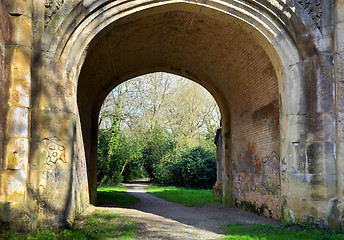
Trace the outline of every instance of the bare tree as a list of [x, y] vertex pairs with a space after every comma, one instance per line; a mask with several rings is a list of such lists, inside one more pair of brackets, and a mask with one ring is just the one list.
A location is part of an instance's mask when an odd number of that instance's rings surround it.
[[209, 126], [219, 127], [220, 115], [219, 110], [215, 101], [208, 91], [198, 84], [194, 82], [176, 75], [159, 72], [151, 74], [145, 75], [127, 81], [113, 90], [106, 99], [101, 110], [99, 120], [100, 127], [104, 128], [110, 126], [112, 117], [116, 116], [120, 122], [121, 130], [132, 136], [136, 136], [141, 135], [144, 129], [151, 129], [156, 126], [159, 126], [172, 134], [180, 141], [186, 144], [192, 144], [193, 140], [201, 137], [209, 131]]

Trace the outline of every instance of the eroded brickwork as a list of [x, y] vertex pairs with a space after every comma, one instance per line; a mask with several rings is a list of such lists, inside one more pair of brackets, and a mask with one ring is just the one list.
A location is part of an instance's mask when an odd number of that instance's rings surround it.
[[231, 79], [230, 88], [234, 90], [231, 93], [232, 113], [231, 118], [232, 144], [231, 149], [232, 153], [233, 165], [234, 192], [236, 204], [252, 211], [256, 211], [265, 216], [280, 220], [281, 216], [281, 208], [280, 157], [280, 135], [279, 112], [279, 92], [277, 79], [272, 66], [268, 61], [264, 54], [248, 46], [250, 54], [255, 55], [261, 54], [261, 58], [256, 58], [254, 62], [248, 60], [249, 69], [255, 69], [255, 71], [245, 71], [245, 73]]
[[[241, 114], [235, 115], [236, 126], [233, 130], [233, 167], [234, 189], [236, 204], [252, 211], [256, 211], [261, 214], [275, 219], [280, 221], [282, 204], [281, 197], [280, 172], [279, 135], [279, 128], [278, 105], [276, 107], [276, 99], [272, 99], [272, 102], [260, 108], [258, 101], [256, 106], [252, 106], [254, 110], [243, 113], [241, 108]], [[260, 104], [265, 102], [263, 100]]]

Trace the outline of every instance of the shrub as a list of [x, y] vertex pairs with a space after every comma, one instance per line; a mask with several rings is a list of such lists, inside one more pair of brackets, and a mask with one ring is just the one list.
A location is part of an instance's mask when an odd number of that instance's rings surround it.
[[196, 147], [183, 152], [178, 156], [174, 157], [170, 155], [161, 162], [154, 166], [154, 181], [161, 184], [176, 185], [176, 186], [198, 188], [211, 188], [216, 180], [216, 159], [214, 155], [202, 147]]

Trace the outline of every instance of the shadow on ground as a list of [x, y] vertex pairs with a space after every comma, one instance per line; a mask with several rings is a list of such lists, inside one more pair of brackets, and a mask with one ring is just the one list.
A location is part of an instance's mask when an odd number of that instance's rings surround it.
[[140, 230], [139, 239], [146, 239], [155, 238], [158, 239], [221, 239], [228, 223], [265, 224], [279, 225], [279, 223], [270, 219], [256, 215], [238, 208], [228, 207], [220, 205], [211, 206], [207, 205], [196, 207], [191, 207], [167, 201], [145, 192], [145, 188], [149, 185], [147, 179], [124, 184], [127, 189], [127, 193], [139, 198], [141, 201], [126, 208], [118, 208], [118, 206], [109, 204], [100, 206], [110, 208], [114, 207], [112, 210], [134, 218], [138, 225]]

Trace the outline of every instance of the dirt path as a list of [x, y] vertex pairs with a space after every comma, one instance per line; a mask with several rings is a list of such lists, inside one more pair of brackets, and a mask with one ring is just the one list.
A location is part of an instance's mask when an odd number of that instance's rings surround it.
[[270, 224], [277, 225], [278, 223], [269, 219], [247, 212], [241, 209], [221, 206], [212, 206], [190, 207], [170, 202], [156, 197], [150, 194], [146, 193], [144, 189], [149, 185], [143, 182], [125, 184], [128, 193], [141, 199], [141, 201], [130, 208], [106, 208], [107, 210], [120, 213], [131, 218], [137, 223], [139, 230], [138, 239], [223, 239], [223, 234], [226, 224], [233, 222], [245, 223], [250, 224], [255, 223]]

